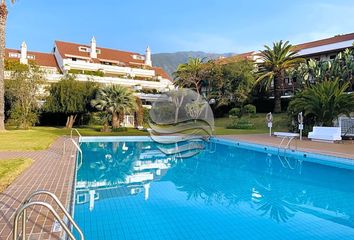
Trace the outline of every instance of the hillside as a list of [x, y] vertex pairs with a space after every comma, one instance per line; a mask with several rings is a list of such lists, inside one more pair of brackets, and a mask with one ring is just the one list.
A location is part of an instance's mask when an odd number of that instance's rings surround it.
[[168, 53], [164, 53], [152, 54], [152, 61], [154, 66], [162, 67], [171, 76], [173, 75], [172, 74], [176, 69], [179, 64], [187, 62], [189, 58], [193, 57], [194, 58], [196, 57], [209, 59], [213, 59], [217, 58], [221, 56], [225, 56], [226, 57], [234, 55], [233, 53], [218, 54], [214, 53], [207, 53], [199, 51], [184, 51], [182, 52]]

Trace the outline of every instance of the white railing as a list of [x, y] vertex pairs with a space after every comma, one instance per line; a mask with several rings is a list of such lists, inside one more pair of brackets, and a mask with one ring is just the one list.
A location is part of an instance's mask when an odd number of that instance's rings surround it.
[[79, 153], [80, 157], [80, 162], [78, 162], [77, 167], [78, 170], [81, 166], [83, 161], [83, 153], [81, 148], [78, 143], [74, 140], [73, 135], [74, 132], [76, 132], [79, 137], [79, 143], [81, 140], [82, 136], [78, 130], [74, 128], [72, 128], [70, 132], [70, 138], [66, 139], [63, 144], [63, 151], [62, 155], [64, 155], [66, 153], [66, 149], [67, 141], [70, 141], [75, 147]]
[[63, 146], [63, 156], [66, 152], [66, 143], [67, 141], [71, 141], [74, 145], [77, 150], [80, 154], [80, 162], [78, 162], [77, 168], [79, 169], [81, 167], [83, 160], [83, 153], [80, 146], [76, 143], [77, 142], [73, 140], [75, 139], [69, 138], [65, 140]]
[[70, 137], [73, 138], [73, 133], [74, 131], [78, 134], [79, 138], [79, 143], [80, 141], [82, 137], [82, 136], [78, 130], [74, 128], [71, 129]]
[[105, 72], [123, 74], [131, 74], [147, 76], [155, 76], [155, 71], [153, 70], [144, 69], [127, 67], [123, 67], [117, 66], [107, 65], [96, 63], [91, 63], [80, 61], [73, 61], [66, 59], [64, 61], [64, 65], [66, 65], [72, 69], [79, 69], [95, 71], [102, 70]]
[[[160, 90], [164, 90], [170, 86], [172, 86], [172, 82], [164, 80], [156, 81], [141, 80], [124, 78], [114, 77], [109, 77], [103, 76], [105, 77], [87, 75], [81, 74], [76, 74], [75, 76], [77, 81], [85, 81], [92, 80], [99, 83], [108, 84], [118, 84], [123, 85], [129, 87], [133, 87], [137, 85], [139, 85], [144, 88], [155, 89]], [[50, 82], [56, 82], [65, 76], [62, 74], [46, 74], [46, 80]]]

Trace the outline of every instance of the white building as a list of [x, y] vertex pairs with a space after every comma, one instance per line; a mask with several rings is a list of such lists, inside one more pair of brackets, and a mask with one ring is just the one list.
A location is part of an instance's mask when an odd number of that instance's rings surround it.
[[[307, 59], [313, 59], [319, 61], [324, 61], [333, 59], [341, 52], [348, 48], [353, 48], [354, 38], [354, 32], [349, 34], [337, 35], [333, 37], [328, 38], [315, 41], [308, 42], [300, 44], [294, 45], [294, 50], [297, 50], [298, 52], [297, 56]], [[226, 58], [222, 58], [217, 61], [221, 64], [226, 64], [234, 61], [240, 58], [248, 59], [257, 63], [262, 62], [262, 57], [259, 55], [260, 51], [251, 51]], [[283, 97], [288, 97], [292, 96], [295, 90], [296, 85], [294, 79], [285, 78], [283, 86]]]
[[[4, 59], [18, 61], [23, 64], [27, 64], [32, 61], [41, 67], [45, 72], [45, 77], [49, 83], [58, 81], [67, 73], [75, 74], [77, 80], [82, 81], [93, 80], [99, 83], [106, 84], [118, 84], [130, 87], [139, 92], [139, 96], [144, 102], [149, 103], [158, 97], [158, 94], [151, 94], [167, 91], [174, 88], [171, 80], [167, 73], [161, 68], [152, 66], [151, 51], [148, 46], [144, 55], [138, 53], [105, 48], [97, 46], [96, 40], [93, 36], [89, 45], [59, 41], [55, 41], [52, 53], [45, 53], [29, 51], [25, 42], [22, 42], [20, 50], [12, 49], [6, 49]], [[10, 76], [8, 71], [5, 76]]]

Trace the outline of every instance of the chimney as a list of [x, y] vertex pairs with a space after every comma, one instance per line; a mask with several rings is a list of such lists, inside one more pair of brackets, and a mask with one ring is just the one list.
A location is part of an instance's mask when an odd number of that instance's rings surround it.
[[95, 37], [92, 37], [91, 42], [91, 46], [90, 57], [93, 58], [97, 58], [97, 51], [96, 46], [97, 48], [96, 41]]
[[28, 64], [27, 53], [27, 46], [25, 42], [23, 41], [21, 45], [20, 61], [21, 64]]
[[149, 47], [147, 47], [146, 50], [145, 61], [145, 65], [147, 65], [151, 67], [152, 65], [151, 55], [151, 51]]

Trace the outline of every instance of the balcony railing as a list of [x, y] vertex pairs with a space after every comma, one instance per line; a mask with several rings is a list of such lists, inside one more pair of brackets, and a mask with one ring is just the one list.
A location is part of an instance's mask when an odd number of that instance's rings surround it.
[[153, 70], [142, 69], [138, 68], [124, 67], [108, 65], [96, 63], [90, 63], [82, 61], [74, 61], [67, 59], [64, 60], [64, 65], [66, 68], [83, 70], [96, 71], [100, 70], [108, 73], [127, 74], [132, 75], [147, 76], [152, 77], [150, 76], [155, 76], [155, 71]]
[[[164, 90], [170, 85], [172, 85], [172, 83], [168, 81], [160, 81], [142, 80], [123, 78], [111, 77], [89, 76], [90, 75], [76, 74], [78, 75], [75, 75], [77, 81], [85, 81], [92, 80], [99, 83], [106, 84], [119, 84], [130, 87], [133, 87], [137, 85], [141, 86], [143, 88], [148, 88], [160, 90]], [[62, 74], [48, 74], [47, 73], [46, 78], [49, 82], [56, 82], [60, 80], [63, 76]]]

